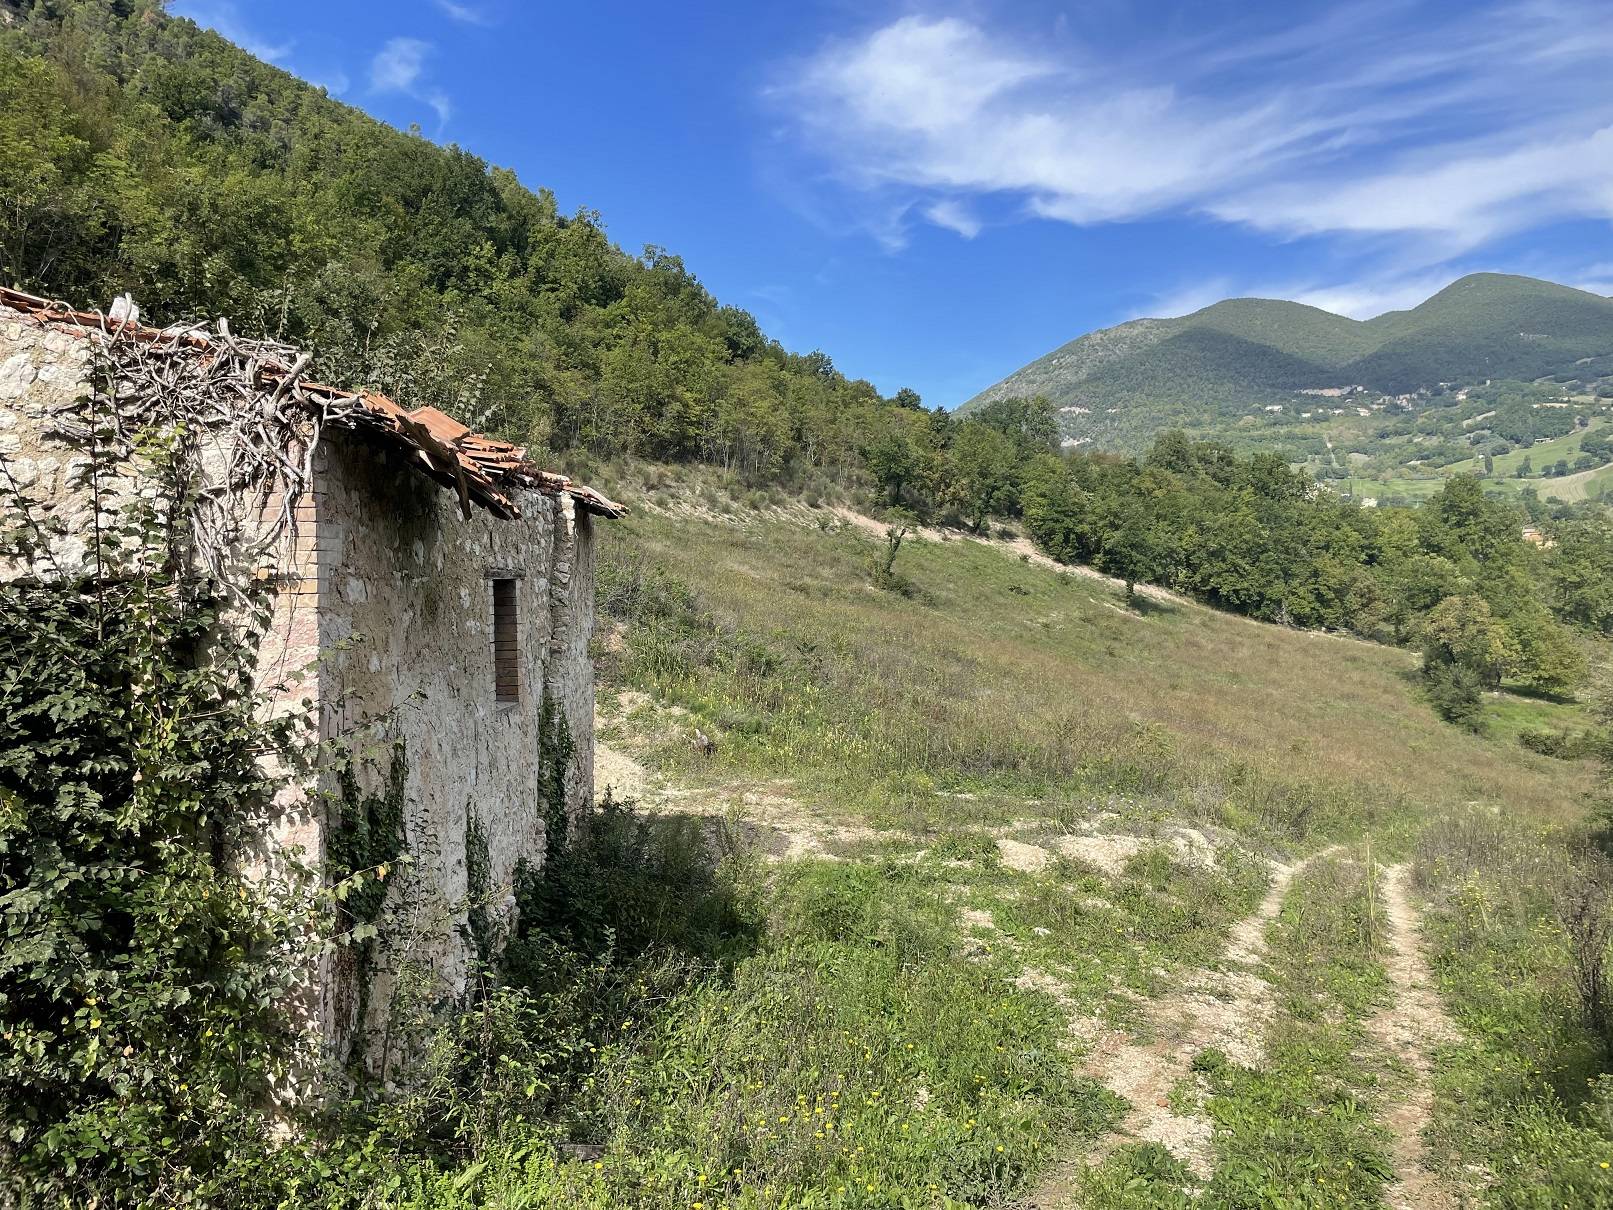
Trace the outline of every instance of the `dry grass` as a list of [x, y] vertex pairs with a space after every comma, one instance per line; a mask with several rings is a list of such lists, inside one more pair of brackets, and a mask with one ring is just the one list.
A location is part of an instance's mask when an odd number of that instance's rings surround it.
[[1012, 818], [1025, 798], [1090, 800], [1098, 792], [1169, 798], [1172, 812], [1243, 826], [1266, 816], [1268, 836], [1399, 826], [1415, 814], [1402, 808], [1480, 803], [1546, 820], [1574, 815], [1590, 781], [1589, 767], [1536, 755], [1505, 739], [1473, 736], [1442, 723], [1417, 696], [1413, 653], [1343, 638], [1286, 630], [1186, 604], [1147, 602], [1135, 612], [1102, 584], [1040, 567], [966, 540], [904, 545], [898, 569], [919, 587], [911, 599], [868, 588], [869, 536], [843, 524], [825, 532], [792, 516], [763, 513], [739, 523], [649, 514], [608, 530], [606, 558], [643, 557], [689, 583], [723, 630], [756, 651], [657, 684], [721, 733], [722, 758], [794, 775], [804, 794], [896, 813], [906, 826], [941, 826], [962, 811], [956, 792], [975, 791], [969, 810], [985, 821]]

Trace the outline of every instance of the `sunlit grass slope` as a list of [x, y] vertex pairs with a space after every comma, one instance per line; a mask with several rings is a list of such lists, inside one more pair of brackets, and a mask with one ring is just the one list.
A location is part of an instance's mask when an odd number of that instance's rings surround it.
[[[915, 829], [1013, 819], [1027, 797], [1083, 802], [1108, 793], [1152, 799], [1163, 809], [1279, 839], [1352, 831], [1402, 819], [1412, 808], [1478, 803], [1546, 819], [1575, 812], [1587, 784], [1588, 768], [1527, 752], [1505, 727], [1489, 737], [1471, 736], [1440, 721], [1418, 695], [1413, 652], [1260, 624], [1181, 602], [1147, 602], [1133, 611], [1107, 583], [1023, 561], [1002, 549], [967, 540], [907, 542], [895, 564], [915, 589], [909, 596], [870, 587], [869, 565], [878, 541], [854, 526], [766, 508], [696, 516], [642, 511], [606, 536], [607, 594], [662, 568], [695, 590], [699, 619], [634, 644], [635, 679], [648, 680], [720, 738], [719, 761], [794, 780], [797, 796]], [[1538, 714], [1541, 724], [1572, 721], [1573, 709], [1507, 698], [1508, 713]], [[669, 739], [665, 758], [695, 763]]]

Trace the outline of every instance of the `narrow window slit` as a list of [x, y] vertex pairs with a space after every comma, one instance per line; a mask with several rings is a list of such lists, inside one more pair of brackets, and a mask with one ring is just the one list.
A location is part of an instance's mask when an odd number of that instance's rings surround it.
[[517, 581], [512, 578], [495, 578], [491, 580], [493, 603], [493, 645], [495, 680], [495, 700], [499, 703], [517, 703], [520, 699], [520, 670], [519, 666]]

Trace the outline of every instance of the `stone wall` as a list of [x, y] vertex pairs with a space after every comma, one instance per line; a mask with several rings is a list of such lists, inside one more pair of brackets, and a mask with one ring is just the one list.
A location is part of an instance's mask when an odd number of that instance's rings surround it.
[[[593, 675], [589, 656], [594, 558], [589, 518], [564, 497], [522, 492], [520, 519], [504, 521], [478, 509], [465, 519], [456, 498], [392, 456], [337, 430], [324, 439], [307, 526], [299, 534], [300, 567], [283, 585], [265, 663], [288, 669], [313, 653], [322, 733], [365, 755], [359, 783], [372, 791], [385, 780], [395, 743], [407, 762], [405, 789], [407, 844], [415, 863], [389, 892], [383, 931], [392, 941], [369, 990], [369, 1027], [381, 1025], [402, 957], [436, 973], [449, 993], [462, 990], [469, 960], [467, 819], [473, 812], [487, 838], [488, 915], [498, 929], [510, 924], [515, 867], [523, 860], [541, 867], [546, 840], [539, 784], [539, 721], [545, 699], [561, 708], [577, 744], [565, 784], [573, 809], [591, 798]], [[495, 701], [492, 620], [493, 573], [516, 579], [520, 689], [516, 703]], [[350, 1037], [357, 996], [337, 968], [327, 973], [323, 1017], [332, 1039]], [[326, 823], [317, 834], [291, 830], [285, 839], [305, 846], [311, 859], [323, 855]]]
[[87, 396], [92, 352], [88, 341], [70, 331], [38, 324], [5, 308], [0, 308], [0, 513], [8, 524], [26, 522], [16, 497], [19, 492], [29, 503], [27, 524], [42, 547], [31, 557], [21, 557], [10, 551], [0, 552], [0, 581], [54, 575], [83, 575], [89, 571], [90, 545], [87, 539], [95, 524], [94, 502], [85, 476], [90, 464], [81, 447], [55, 434], [58, 418], [76, 411], [79, 400]]
[[[509, 926], [517, 863], [541, 864], [545, 843], [539, 760], [539, 720], [546, 700], [559, 707], [571, 730], [576, 750], [566, 774], [568, 807], [579, 810], [592, 796], [593, 671], [590, 656], [594, 570], [591, 518], [566, 495], [516, 491], [521, 518], [507, 521], [478, 508], [465, 518], [457, 495], [355, 433], [328, 428], [314, 460], [314, 489], [296, 502], [296, 525], [267, 567], [275, 591], [266, 627], [257, 634], [259, 679], [277, 710], [297, 710], [307, 698], [317, 737], [354, 753], [361, 787], [381, 785], [395, 745], [407, 763], [404, 796], [409, 867], [393, 876], [381, 923], [388, 944], [376, 963], [366, 998], [358, 995], [352, 961], [321, 960], [306, 1004], [291, 1007], [317, 1028], [336, 1054], [383, 1022], [404, 957], [448, 993], [462, 989], [469, 963], [467, 819], [473, 812], [487, 838], [488, 916], [497, 929]], [[89, 574], [96, 512], [82, 448], [52, 430], [88, 396], [93, 348], [89, 337], [0, 310], [0, 473], [27, 495], [29, 514], [49, 531], [49, 556], [24, 559], [0, 551], [0, 583]], [[337, 785], [329, 778], [287, 785], [270, 811], [264, 854], [242, 855], [247, 864], [294, 856], [317, 867], [326, 860]], [[493, 573], [515, 579], [520, 687], [515, 702], [495, 701], [492, 637]], [[101, 493], [102, 517], [131, 491], [153, 489], [132, 466], [111, 500]], [[0, 477], [7, 521], [19, 519], [14, 495]], [[362, 1033], [355, 1013], [362, 998], [369, 1003]]]

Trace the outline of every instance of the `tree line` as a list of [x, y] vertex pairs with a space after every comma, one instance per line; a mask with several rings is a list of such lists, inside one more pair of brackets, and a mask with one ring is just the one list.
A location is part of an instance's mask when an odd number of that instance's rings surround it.
[[866, 450], [867, 469], [886, 504], [980, 528], [993, 516], [1019, 518], [1036, 546], [1060, 561], [1090, 564], [1123, 580], [1131, 596], [1140, 582], [1159, 585], [1229, 611], [1280, 624], [1348, 632], [1371, 640], [1422, 647], [1430, 694], [1448, 718], [1475, 725], [1479, 694], [1503, 681], [1545, 694], [1570, 694], [1586, 677], [1585, 634], [1613, 635], [1613, 533], [1594, 504], [1534, 527], [1539, 546], [1524, 536], [1531, 517], [1520, 504], [1486, 495], [1477, 475], [1454, 476], [1419, 509], [1369, 508], [1324, 489], [1274, 453], [1243, 455], [1216, 441], [1192, 441], [1180, 430], [1163, 431], [1143, 459], [1059, 449], [1054, 409], [1046, 400], [996, 400], [962, 420], [938, 415], [901, 433], [886, 432]]

